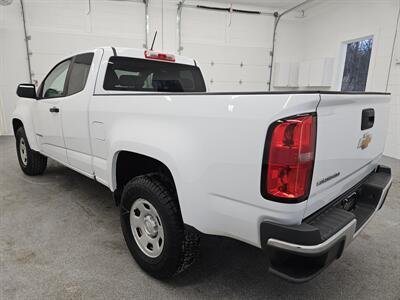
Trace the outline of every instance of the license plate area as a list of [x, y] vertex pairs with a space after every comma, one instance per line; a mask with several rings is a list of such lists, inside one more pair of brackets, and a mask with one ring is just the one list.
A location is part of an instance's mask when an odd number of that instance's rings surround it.
[[360, 191], [358, 190], [349, 195], [349, 196], [343, 199], [339, 204], [340, 204], [339, 207], [347, 211], [351, 211], [350, 212], [356, 209], [357, 201], [359, 197], [360, 193]]

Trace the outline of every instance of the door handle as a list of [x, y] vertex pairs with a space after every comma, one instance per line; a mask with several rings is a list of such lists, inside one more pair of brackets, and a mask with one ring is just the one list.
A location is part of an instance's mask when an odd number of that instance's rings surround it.
[[48, 110], [52, 113], [58, 113], [59, 112], [59, 108], [55, 107], [53, 107]]
[[375, 113], [374, 109], [370, 108], [369, 109], [365, 109], [362, 111], [361, 130], [365, 130], [373, 127], [375, 119]]

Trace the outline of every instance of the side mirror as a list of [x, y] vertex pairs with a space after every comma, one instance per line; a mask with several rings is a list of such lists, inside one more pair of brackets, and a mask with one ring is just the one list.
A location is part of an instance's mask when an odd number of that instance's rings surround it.
[[26, 98], [30, 98], [37, 99], [35, 84], [19, 84], [17, 90], [17, 95], [20, 97]]

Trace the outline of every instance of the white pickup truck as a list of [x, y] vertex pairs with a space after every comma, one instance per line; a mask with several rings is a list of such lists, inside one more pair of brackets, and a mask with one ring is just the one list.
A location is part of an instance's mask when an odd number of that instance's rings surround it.
[[382, 93], [349, 93], [312, 91], [233, 93], [208, 93], [200, 70], [193, 59], [146, 50], [104, 47], [68, 57], [55, 66], [44, 79], [37, 91], [33, 84], [19, 84], [17, 92], [19, 100], [12, 119], [20, 167], [28, 175], [39, 175], [45, 171], [48, 157], [107, 186], [113, 193], [116, 203], [120, 208], [121, 226], [128, 248], [139, 265], [150, 274], [158, 278], [167, 278], [187, 268], [195, 260], [201, 233], [230, 237], [263, 249], [269, 257], [269, 271], [288, 280], [299, 282], [311, 279], [333, 261], [341, 256], [344, 249], [359, 233], [382, 206], [392, 181], [390, 169], [378, 164], [384, 148], [390, 96]]

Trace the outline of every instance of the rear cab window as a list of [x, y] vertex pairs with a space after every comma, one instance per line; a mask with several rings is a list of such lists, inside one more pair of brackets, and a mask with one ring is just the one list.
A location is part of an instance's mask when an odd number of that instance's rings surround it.
[[78, 93], [84, 89], [86, 84], [93, 58], [94, 53], [86, 53], [77, 55], [73, 61], [72, 67], [69, 78], [67, 92], [67, 96], [72, 95]]
[[169, 92], [173, 93], [188, 92], [206, 92], [206, 87], [200, 69], [196, 66], [174, 63], [127, 57], [114, 56], [109, 59], [103, 86], [104, 90], [127, 91], [154, 92]]

